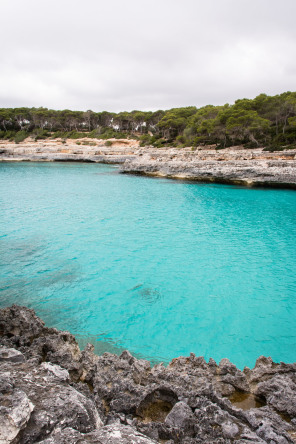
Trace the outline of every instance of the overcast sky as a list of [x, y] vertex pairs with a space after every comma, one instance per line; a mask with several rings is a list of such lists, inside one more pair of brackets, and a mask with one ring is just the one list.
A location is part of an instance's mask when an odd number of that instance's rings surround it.
[[272, 95], [288, 91], [296, 91], [296, 0], [77, 0], [1, 0], [0, 19], [1, 54], [0, 85], [0, 107], [41, 106], [56, 109], [72, 109], [101, 111], [146, 110], [166, 109], [183, 106], [232, 103], [238, 98], [252, 98], [262, 92]]

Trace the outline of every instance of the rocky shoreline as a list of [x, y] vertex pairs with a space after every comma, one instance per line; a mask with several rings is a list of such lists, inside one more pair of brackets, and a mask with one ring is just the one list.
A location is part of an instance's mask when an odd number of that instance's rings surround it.
[[84, 444], [89, 443], [139, 444], [160, 443], [276, 443], [283, 444], [296, 442], [296, 364], [273, 363], [271, 358], [259, 357], [253, 369], [238, 370], [228, 359], [224, 359], [218, 364], [212, 358], [208, 363], [201, 357], [191, 356], [175, 358], [166, 368], [161, 363], [152, 367], [148, 361], [136, 359], [126, 350], [119, 356], [108, 353], [98, 356], [93, 353], [93, 347], [89, 344], [81, 352], [74, 337], [69, 333], [46, 327], [31, 309], [14, 305], [0, 310], [0, 443]]
[[50, 140], [34, 142], [30, 141], [18, 144], [0, 140], [0, 161], [71, 161], [121, 164], [120, 173], [139, 174], [177, 179], [234, 184], [248, 186], [282, 187], [296, 189], [296, 149], [277, 152], [266, 152], [263, 148], [245, 149], [240, 146], [218, 150], [214, 147], [184, 148], [155, 148], [151, 147], [139, 148], [139, 141], [126, 139], [109, 141], [111, 145], [106, 147], [106, 141], [92, 141], [82, 140], [77, 142], [68, 139], [64, 144], [61, 140], [55, 141]]
[[265, 152], [262, 148], [252, 149], [245, 149], [239, 146], [220, 150], [203, 147], [195, 150], [170, 148], [164, 149], [154, 149], [138, 151], [136, 158], [127, 159], [120, 170], [124, 173], [140, 174], [205, 182], [227, 183], [248, 186], [263, 186], [292, 188], [296, 189], [296, 150], [290, 150], [279, 152]]

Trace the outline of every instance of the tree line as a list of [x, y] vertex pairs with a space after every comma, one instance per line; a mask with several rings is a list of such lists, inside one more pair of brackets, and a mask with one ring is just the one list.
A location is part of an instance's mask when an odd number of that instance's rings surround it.
[[272, 97], [262, 93], [253, 99], [237, 99], [233, 105], [227, 104], [220, 106], [209, 105], [198, 108], [194, 106], [177, 108], [152, 112], [135, 111], [114, 113], [105, 111], [101, 112], [88, 111], [54, 110], [43, 108], [0, 108], [0, 138], [12, 140], [19, 142], [30, 136], [36, 140], [49, 137], [54, 138], [61, 137], [65, 139], [87, 137], [104, 139], [113, 138], [136, 138], [140, 140], [142, 146], [152, 145], [157, 147], [166, 146], [184, 146], [215, 145], [218, 149], [241, 144], [247, 147], [257, 147], [262, 146], [272, 149], [281, 149], [285, 147], [293, 147], [296, 143], [296, 92], [286, 92]]

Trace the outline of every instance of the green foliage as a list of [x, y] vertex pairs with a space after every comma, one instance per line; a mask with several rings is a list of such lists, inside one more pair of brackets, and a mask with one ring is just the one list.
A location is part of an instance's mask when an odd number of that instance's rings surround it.
[[99, 129], [95, 129], [91, 131], [88, 135], [89, 138], [100, 138], [100, 131]]
[[4, 140], [8, 140], [13, 141], [17, 132], [15, 131], [7, 130], [9, 131], [3, 131], [2, 134], [4, 134], [3, 137]]
[[82, 145], [89, 146], [96, 146], [98, 145], [94, 142], [87, 141], [83, 141], [82, 144]]
[[77, 139], [85, 137], [85, 133], [81, 132], [78, 132], [74, 130], [70, 132], [69, 132], [67, 136], [67, 138], [73, 139]]
[[[56, 138], [66, 139], [70, 138], [73, 139], [77, 139], [83, 137], [85, 137], [85, 133], [79, 133], [71, 131], [57, 131], [51, 134], [51, 136], [52, 139], [58, 139]], [[79, 136], [75, 136], [79, 134]]]
[[22, 130], [23, 131], [18, 131], [15, 135], [14, 140], [16, 144], [17, 142], [17, 144], [25, 140], [29, 135], [27, 132]]
[[112, 141], [108, 140], [105, 142], [105, 146], [107, 147], [111, 147], [112, 145]]
[[170, 142], [166, 142], [168, 141], [164, 138], [158, 138], [158, 139], [152, 142], [153, 146], [159, 148], [166, 146], [167, 146], [171, 143]]
[[32, 137], [36, 138], [35, 139], [35, 141], [40, 140], [44, 140], [51, 136], [50, 135], [49, 131], [44, 129], [39, 128], [35, 128], [32, 133]]
[[148, 134], [145, 134], [141, 135], [139, 139], [140, 141], [140, 146], [142, 147], [147, 146], [152, 144], [151, 140], [152, 138], [152, 136]]
[[296, 92], [286, 92], [272, 97], [262, 93], [254, 99], [239, 99], [232, 105], [227, 104], [220, 106], [207, 105], [198, 109], [194, 106], [170, 109], [166, 111], [145, 112], [137, 110], [130, 112], [111, 113], [106, 111], [101, 112], [64, 110], [58, 111], [45, 108], [0, 108], [0, 138], [8, 140], [21, 140], [24, 134], [33, 136], [35, 140], [44, 139], [48, 137], [74, 140], [86, 137], [107, 140], [111, 139], [132, 138], [139, 140], [142, 147], [152, 145], [156, 147], [169, 146], [181, 147], [186, 146], [196, 147], [200, 145], [213, 145], [220, 149], [238, 144], [242, 144], [247, 147], [261, 146], [280, 149], [285, 146], [294, 146], [296, 142]]

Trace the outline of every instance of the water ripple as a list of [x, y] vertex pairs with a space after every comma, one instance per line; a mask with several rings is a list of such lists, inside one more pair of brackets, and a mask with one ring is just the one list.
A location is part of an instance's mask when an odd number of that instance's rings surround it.
[[274, 360], [295, 361], [296, 280], [295, 276], [296, 254], [296, 192], [287, 190], [251, 189], [213, 184], [199, 184], [121, 175], [111, 166], [87, 164], [3, 164], [0, 169], [0, 305], [23, 304], [35, 308], [48, 324], [78, 334], [82, 345], [89, 339], [102, 351], [120, 351], [126, 347], [139, 356], [167, 362], [174, 357], [192, 352], [219, 360], [226, 356], [239, 366], [252, 366], [260, 354], [271, 355]]

